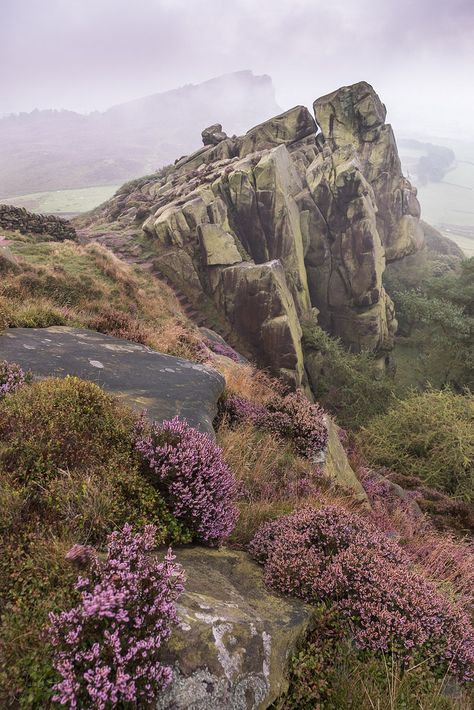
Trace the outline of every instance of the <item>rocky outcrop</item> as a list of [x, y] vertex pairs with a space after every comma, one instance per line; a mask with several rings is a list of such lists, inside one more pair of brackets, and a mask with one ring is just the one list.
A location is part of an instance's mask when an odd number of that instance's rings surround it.
[[73, 226], [67, 220], [51, 215], [45, 215], [30, 212], [23, 208], [16, 207], [9, 205], [0, 205], [0, 229], [11, 231], [18, 231], [23, 234], [30, 234], [46, 235], [50, 238], [59, 241], [76, 238], [76, 232]]
[[157, 710], [255, 710], [267, 707], [288, 688], [287, 672], [288, 658], [311, 624], [314, 611], [302, 602], [271, 594], [264, 585], [261, 568], [249, 559], [246, 553], [227, 549], [215, 550], [195, 547], [175, 551], [186, 572], [186, 589], [178, 605], [180, 627], [173, 634], [162, 659], [173, 667], [173, 681], [158, 701]]
[[[423, 241], [416, 191], [403, 176], [392, 130], [385, 122], [385, 108], [371, 86], [362, 81], [314, 101], [315, 120], [305, 107], [298, 106], [249, 130], [243, 137], [226, 137], [218, 124], [203, 131], [204, 148], [178, 161], [164, 177], [144, 182], [118, 206], [113, 199], [93, 220], [96, 236], [100, 220], [117, 229], [143, 228], [147, 239], [146, 248], [155, 255], [155, 265], [201, 309], [217, 312], [224, 324], [222, 335], [237, 334], [259, 363], [297, 387], [306, 382], [300, 342], [300, 319], [316, 318], [323, 327], [355, 350], [390, 351], [396, 326], [393, 305], [381, 282], [386, 263], [415, 252]], [[143, 221], [144, 206], [149, 216]]]
[[19, 328], [8, 329], [0, 338], [0, 359], [18, 363], [25, 370], [38, 377], [61, 377], [71, 375], [94, 381], [106, 390], [116, 395], [138, 411], [146, 410], [148, 417], [160, 422], [178, 415], [195, 428], [214, 436], [213, 421], [217, 413], [217, 402], [224, 389], [224, 378], [216, 371], [205, 366], [157, 352], [145, 346], [85, 329], [79, 329], [60, 326], [41, 329]]

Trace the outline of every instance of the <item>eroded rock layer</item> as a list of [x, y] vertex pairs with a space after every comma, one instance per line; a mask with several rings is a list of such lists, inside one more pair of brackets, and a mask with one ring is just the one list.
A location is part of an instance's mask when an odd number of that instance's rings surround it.
[[242, 338], [259, 362], [297, 387], [304, 382], [304, 365], [301, 344], [301, 319], [316, 318], [323, 327], [355, 350], [390, 351], [396, 326], [393, 304], [381, 285], [385, 264], [417, 251], [423, 240], [416, 191], [403, 176], [392, 129], [385, 122], [386, 109], [370, 85], [362, 81], [314, 101], [315, 120], [306, 107], [298, 106], [251, 129], [245, 136], [229, 138], [218, 123], [203, 131], [204, 148], [176, 162], [174, 168], [119, 192], [94, 221], [109, 219], [118, 228], [143, 227], [146, 248], [153, 254], [156, 268], [164, 274], [202, 310], [217, 313], [225, 328]]

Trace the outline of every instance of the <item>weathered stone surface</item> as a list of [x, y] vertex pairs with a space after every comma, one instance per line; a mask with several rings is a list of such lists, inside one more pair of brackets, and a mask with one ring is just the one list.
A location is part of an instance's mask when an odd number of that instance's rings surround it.
[[[393, 305], [381, 284], [386, 262], [400, 259], [420, 248], [423, 239], [416, 191], [402, 174], [392, 128], [385, 123], [385, 108], [371, 86], [363, 81], [316, 100], [314, 108], [321, 132], [306, 108], [299, 106], [250, 130], [244, 137], [220, 140], [183, 159], [160, 180], [148, 182], [137, 192], [148, 203], [150, 216], [142, 223], [148, 241], [145, 247], [156, 254], [155, 264], [195, 303], [204, 303], [207, 311], [215, 309], [225, 323], [221, 336], [233, 331], [260, 363], [297, 386], [305, 384], [298, 321], [314, 310], [322, 327], [355, 350], [365, 349], [382, 353], [392, 347], [396, 323]], [[269, 264], [278, 261], [284, 270], [276, 282]], [[102, 218], [117, 214], [114, 199], [102, 211]], [[122, 205], [119, 226], [128, 227], [126, 205]], [[219, 125], [208, 129], [212, 135]]]
[[395, 139], [391, 126], [385, 124], [386, 109], [371, 86], [364, 81], [345, 87], [314, 101], [314, 111], [326, 145], [333, 151], [344, 149], [356, 153], [363, 175], [373, 188], [377, 210], [377, 225], [387, 261], [396, 260], [416, 251], [423, 244], [423, 233], [419, 224], [420, 208], [416, 195], [416, 189], [403, 177]]
[[149, 417], [161, 421], [178, 415], [200, 430], [214, 435], [212, 423], [217, 411], [217, 401], [224, 388], [224, 378], [216, 371], [204, 366], [157, 352], [148, 347], [88, 330], [65, 327], [52, 327], [44, 329], [33, 329], [19, 328], [9, 329], [0, 338], [0, 359], [15, 362], [38, 377], [74, 375], [95, 382], [140, 411], [146, 409]]
[[289, 656], [312, 622], [313, 610], [301, 602], [271, 594], [263, 584], [261, 568], [249, 559], [246, 553], [224, 549], [216, 550], [194, 547], [176, 550], [177, 559], [184, 567], [187, 577], [186, 590], [179, 603], [180, 630], [174, 632], [163, 660], [173, 665], [174, 675], [171, 686], [158, 701], [157, 710], [255, 710], [268, 707], [287, 687], [287, 662]]
[[386, 115], [386, 109], [370, 85], [364, 81], [350, 86], [343, 87], [325, 96], [316, 99], [313, 105], [316, 120], [321, 129], [323, 136], [331, 143], [333, 148], [339, 147], [353, 142], [357, 145], [360, 141], [367, 142], [375, 141], [379, 137], [381, 128], [384, 124]]
[[60, 241], [67, 239], [76, 239], [76, 233], [75, 229], [67, 220], [51, 215], [46, 215], [29, 212], [25, 209], [8, 205], [0, 204], [0, 229], [18, 231], [23, 234], [31, 233], [36, 234], [47, 235], [51, 238]]
[[325, 454], [325, 461], [323, 467], [324, 473], [339, 486], [351, 491], [355, 499], [359, 501], [364, 507], [370, 507], [368, 499], [364, 489], [350, 465], [345, 451], [341, 443], [339, 435], [339, 428], [331, 418], [327, 416], [328, 436], [328, 441]]
[[219, 224], [204, 224], [199, 226], [198, 232], [200, 237], [205, 261], [207, 266], [214, 266], [219, 265], [223, 266], [232, 265], [242, 262], [242, 258], [236, 245], [233, 236], [227, 232]]
[[243, 156], [282, 144], [295, 142], [307, 136], [315, 134], [316, 130], [316, 123], [306, 107], [302, 106], [297, 106], [281, 114], [250, 129], [240, 141], [239, 155]]
[[212, 145], [216, 145], [221, 142], [227, 138], [227, 134], [222, 131], [222, 124], [213, 124], [203, 130], [201, 134], [204, 146]]
[[236, 331], [244, 334], [247, 340], [258, 354], [262, 364], [271, 362], [274, 372], [294, 386], [302, 384], [304, 376], [304, 368], [301, 341], [302, 333], [294, 301], [287, 286], [283, 268], [279, 260], [261, 264], [243, 263], [223, 270], [220, 297], [227, 317]]

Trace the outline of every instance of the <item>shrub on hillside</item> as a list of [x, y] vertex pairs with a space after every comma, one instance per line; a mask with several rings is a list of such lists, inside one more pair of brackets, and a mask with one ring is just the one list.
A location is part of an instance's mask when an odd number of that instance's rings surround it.
[[196, 430], [176, 417], [161, 424], [156, 422], [150, 426], [142, 419], [137, 428], [136, 450], [142, 455], [146, 466], [153, 474], [152, 479], [163, 495], [174, 516], [191, 530], [197, 539], [212, 545], [221, 543], [233, 530], [237, 518], [236, 497], [236, 484], [232, 473], [224, 461], [221, 450], [208, 435]]
[[93, 383], [70, 377], [62, 379], [50, 378], [24, 386], [13, 395], [0, 400], [0, 465], [2, 472], [2, 487], [13, 492], [4, 507], [4, 521], [11, 514], [17, 522], [8, 533], [13, 536], [37, 522], [43, 528], [47, 526], [60, 536], [65, 528], [79, 540], [86, 537], [95, 542], [103, 542], [107, 533], [128, 521], [136, 525], [157, 523], [163, 539], [188, 541], [189, 535], [169, 512], [159, 491], [141, 474], [139, 457], [134, 450], [134, 429], [136, 418], [133, 412]]
[[75, 377], [61, 379], [49, 378], [32, 384], [19, 390], [14, 397], [5, 398], [0, 405], [0, 462], [5, 472], [15, 472], [17, 478], [25, 481], [34, 476], [39, 481], [43, 481], [55, 475], [59, 469], [85, 468], [99, 461], [104, 462], [114, 453], [127, 459], [129, 455], [133, 425], [133, 416], [119, 402], [96, 385]]
[[397, 402], [388, 413], [375, 418], [358, 436], [358, 444], [371, 464], [386, 467], [406, 476], [415, 476], [430, 485], [466, 501], [474, 501], [474, 395], [467, 393], [463, 395], [455, 394], [448, 390], [440, 391], [430, 390], [421, 394], [413, 394], [405, 400]]
[[279, 395], [275, 396], [264, 405], [233, 395], [227, 398], [224, 404], [224, 408], [231, 421], [242, 423], [248, 422], [285, 440], [291, 442], [297, 454], [309, 459], [314, 459], [326, 448], [328, 434], [324, 410], [317, 404], [311, 403], [302, 392], [298, 391], [283, 396]]
[[239, 362], [240, 358], [239, 354], [229, 345], [209, 338], [205, 338], [204, 345], [215, 354], [224, 356], [230, 359], [235, 362]]
[[117, 337], [122, 338], [141, 344], [148, 344], [149, 334], [144, 327], [142, 323], [129, 314], [114, 308], [108, 307], [101, 309], [100, 313], [91, 317], [87, 326], [99, 332]]
[[350, 429], [357, 429], [367, 423], [373, 416], [385, 412], [392, 398], [393, 383], [389, 377], [382, 372], [375, 362], [373, 355], [366, 353], [352, 353], [346, 350], [339, 340], [332, 338], [314, 323], [305, 323], [303, 327], [303, 343], [306, 363], [312, 389], [317, 400], [330, 413], [336, 417], [339, 424]]
[[[70, 708], [87, 707], [102, 710], [122, 703], [144, 705], [154, 702], [158, 693], [171, 680], [171, 669], [160, 664], [160, 648], [170, 635], [172, 625], [178, 622], [175, 602], [183, 590], [184, 577], [170, 550], [162, 562], [150, 555], [155, 543], [153, 526], [147, 526], [142, 534], [133, 535], [130, 526], [125, 525], [123, 530], [109, 535], [106, 560], [102, 561], [89, 550], [82, 550], [85, 565], [92, 558], [87, 577], [78, 577], [76, 588], [80, 594], [79, 604], [65, 611], [51, 614], [49, 631], [54, 651], [54, 666], [61, 679], [55, 686], [53, 701]], [[71, 556], [77, 560], [81, 552], [76, 548]]]
[[250, 545], [251, 555], [265, 566], [265, 581], [280, 592], [294, 595], [310, 602], [324, 601], [335, 606], [347, 621], [351, 635], [358, 648], [378, 652], [393, 652], [404, 665], [421, 656], [434, 666], [457, 675], [463, 681], [474, 680], [474, 629], [468, 616], [439, 593], [433, 584], [413, 571], [409, 565], [409, 559], [394, 540], [390, 539], [362, 517], [339, 508], [327, 506], [318, 510], [303, 508], [288, 516], [263, 525]]
[[72, 378], [60, 380], [50, 379], [25, 386], [0, 401], [0, 602], [2, 655], [9, 663], [0, 662], [0, 706], [9, 706], [21, 698], [20, 707], [49, 707], [52, 669], [44, 650], [45, 642], [42, 632], [49, 611], [58, 609], [73, 598], [73, 587], [62, 562], [65, 551], [73, 542], [102, 545], [110, 532], [129, 522], [136, 528], [155, 523], [157, 542], [190, 542], [191, 535], [169, 510], [160, 492], [142, 472], [140, 457], [134, 448], [134, 430], [136, 415], [92, 383]]
[[21, 386], [25, 384], [26, 376], [21, 367], [15, 363], [10, 363], [6, 361], [0, 361], [0, 398], [1, 398], [8, 394], [12, 394], [18, 390]]
[[438, 677], [424, 664], [412, 664], [408, 669], [401, 667], [394, 658], [356, 649], [348, 637], [343, 618], [335, 609], [322, 605], [315, 610], [314, 626], [305, 640], [304, 646], [289, 659], [289, 688], [287, 694], [275, 703], [275, 709], [280, 710], [374, 710], [417, 710], [424, 708], [431, 710], [466, 710], [471, 707], [469, 700], [469, 691], [457, 693], [457, 697], [449, 698], [442, 692], [447, 679]]

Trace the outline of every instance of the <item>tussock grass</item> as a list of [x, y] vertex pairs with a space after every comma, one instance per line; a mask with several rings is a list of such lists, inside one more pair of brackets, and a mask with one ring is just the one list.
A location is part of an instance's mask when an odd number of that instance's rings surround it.
[[95, 243], [84, 246], [69, 241], [62, 243], [15, 242], [11, 247], [20, 269], [11, 270], [3, 276], [0, 286], [0, 327], [46, 327], [56, 325], [66, 325], [89, 328], [146, 345], [166, 353], [195, 360], [202, 360], [201, 338], [196, 328], [186, 319], [172, 290], [143, 271], [125, 264], [108, 250]]

